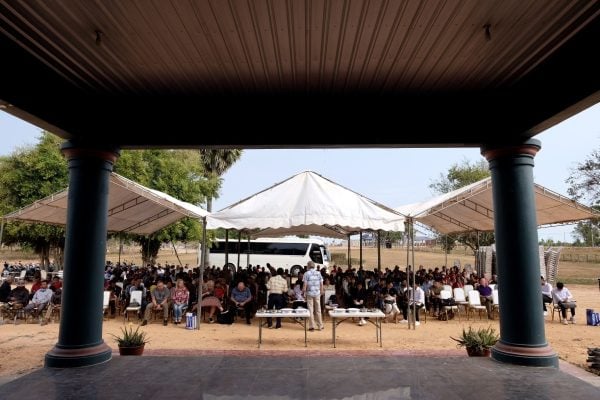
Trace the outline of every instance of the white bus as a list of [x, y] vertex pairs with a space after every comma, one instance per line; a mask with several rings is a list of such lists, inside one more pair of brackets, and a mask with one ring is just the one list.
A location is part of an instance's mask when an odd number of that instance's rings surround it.
[[[299, 267], [304, 267], [311, 260], [317, 265], [328, 270], [331, 257], [329, 251], [321, 239], [285, 238], [261, 238], [252, 241], [243, 240], [239, 242], [239, 263], [243, 268], [249, 264], [264, 266], [268, 263], [276, 269], [280, 267], [290, 271]], [[212, 243], [209, 256], [210, 264], [221, 267], [225, 265], [226, 242], [222, 238]], [[233, 267], [238, 263], [238, 241], [234, 239], [227, 242], [228, 266]]]

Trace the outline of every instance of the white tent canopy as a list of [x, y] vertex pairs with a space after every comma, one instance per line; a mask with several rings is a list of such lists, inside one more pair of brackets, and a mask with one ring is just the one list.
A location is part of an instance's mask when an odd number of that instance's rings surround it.
[[[197, 206], [184, 202], [164, 193], [148, 188], [115, 173], [111, 173], [109, 186], [108, 213], [108, 220], [107, 231], [112, 232], [123, 232], [147, 235], [157, 231], [185, 217], [200, 218], [207, 216], [208, 212]], [[8, 220], [13, 219], [59, 225], [66, 225], [67, 213], [68, 187], [59, 192], [37, 201], [26, 207], [3, 216]]]
[[[443, 234], [470, 231], [494, 231], [494, 209], [492, 195], [492, 185], [491, 178], [487, 178], [480, 181], [421, 203], [414, 203], [396, 208], [397, 211], [409, 216]], [[546, 225], [571, 222], [600, 217], [600, 215], [591, 208], [560, 195], [540, 185], [534, 184], [537, 224]]]
[[404, 216], [393, 210], [329, 180], [313, 172], [305, 171], [209, 216], [207, 220], [209, 229], [220, 228], [241, 230], [246, 229], [270, 229], [259, 236], [274, 235], [311, 234], [335, 237], [343, 237], [350, 233], [365, 230], [404, 231]]

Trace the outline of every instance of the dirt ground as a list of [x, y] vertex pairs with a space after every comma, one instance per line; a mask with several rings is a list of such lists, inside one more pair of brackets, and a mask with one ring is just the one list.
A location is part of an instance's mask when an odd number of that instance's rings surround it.
[[[327, 319], [324, 331], [309, 332], [308, 347], [304, 347], [304, 332], [301, 326], [290, 321], [284, 321], [283, 329], [277, 330], [263, 329], [263, 343], [260, 351], [282, 351], [313, 352], [321, 354], [360, 350], [374, 352], [428, 353], [441, 351], [450, 354], [467, 354], [463, 349], [458, 350], [450, 337], [459, 335], [463, 327], [490, 325], [498, 329], [499, 321], [480, 320], [477, 316], [475, 320], [468, 321], [455, 319], [448, 322], [429, 319], [414, 330], [409, 330], [405, 324], [383, 324], [383, 346], [381, 350], [375, 339], [375, 328], [371, 325], [360, 326], [348, 320], [337, 327], [337, 349], [332, 346], [332, 323]], [[247, 325], [241, 320], [232, 325], [202, 324], [200, 330], [188, 330], [183, 326], [170, 324], [166, 327], [158, 320], [143, 328], [151, 340], [146, 346], [146, 354], [184, 354], [190, 351], [257, 351], [258, 323], [255, 318], [252, 325]], [[5, 323], [0, 326], [0, 353], [2, 357], [0, 364], [0, 376], [20, 375], [42, 367], [45, 353], [50, 350], [57, 341], [58, 323], [41, 326], [37, 324], [22, 322], [16, 325]], [[585, 285], [567, 285], [578, 301], [577, 324], [567, 326], [551, 320], [551, 316], [546, 317], [546, 336], [549, 343], [562, 359], [582, 368], [586, 367], [586, 351], [588, 347], [600, 347], [600, 327], [585, 326], [585, 310], [590, 307], [600, 311], [600, 292], [597, 286]], [[105, 320], [103, 334], [105, 342], [117, 352], [117, 346], [110, 334], [117, 334], [124, 323], [122, 318]]]

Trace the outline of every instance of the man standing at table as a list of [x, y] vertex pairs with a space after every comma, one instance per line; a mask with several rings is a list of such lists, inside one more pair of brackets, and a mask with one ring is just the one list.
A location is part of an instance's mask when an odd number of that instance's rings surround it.
[[[278, 268], [275, 276], [268, 281], [266, 285], [269, 291], [268, 304], [268, 309], [275, 309], [279, 310], [283, 308], [285, 304], [283, 294], [288, 292], [288, 287], [287, 282], [283, 276], [283, 268]], [[276, 324], [275, 328], [280, 330], [281, 326], [281, 317], [276, 318]], [[267, 318], [268, 328], [273, 328], [272, 322], [272, 318]]]
[[319, 271], [315, 270], [315, 265], [313, 261], [309, 261], [307, 264], [307, 271], [302, 278], [304, 283], [303, 287], [310, 315], [309, 326], [310, 326], [309, 331], [315, 331], [315, 317], [316, 321], [317, 329], [322, 330], [324, 329], [322, 320], [320, 299], [323, 292], [323, 278]]

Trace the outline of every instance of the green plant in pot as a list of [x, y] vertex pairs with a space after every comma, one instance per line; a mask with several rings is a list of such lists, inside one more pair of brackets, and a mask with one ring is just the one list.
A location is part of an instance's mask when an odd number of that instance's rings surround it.
[[146, 343], [148, 343], [146, 332], [140, 330], [140, 325], [134, 330], [131, 322], [128, 327], [121, 327], [122, 336], [112, 335], [118, 343], [119, 351], [121, 355], [141, 355], [143, 352]]
[[499, 335], [497, 334], [495, 329], [489, 326], [486, 328], [479, 328], [475, 330], [471, 327], [467, 330], [463, 329], [462, 335], [458, 338], [450, 337], [457, 342], [457, 347], [465, 347], [469, 356], [489, 356], [491, 347], [494, 346], [499, 339]]

